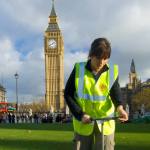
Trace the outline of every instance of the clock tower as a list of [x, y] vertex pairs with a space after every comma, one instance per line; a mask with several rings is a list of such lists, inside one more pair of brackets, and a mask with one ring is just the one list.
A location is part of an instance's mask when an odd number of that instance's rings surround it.
[[54, 0], [52, 0], [52, 9], [49, 18], [49, 23], [47, 28], [45, 32], [44, 38], [44, 42], [45, 60], [45, 88], [46, 92], [45, 94], [45, 98], [47, 109], [48, 110], [52, 111], [50, 112], [56, 111], [60, 111], [64, 110], [64, 46], [62, 34], [59, 28], [58, 23], [57, 17], [54, 6]]

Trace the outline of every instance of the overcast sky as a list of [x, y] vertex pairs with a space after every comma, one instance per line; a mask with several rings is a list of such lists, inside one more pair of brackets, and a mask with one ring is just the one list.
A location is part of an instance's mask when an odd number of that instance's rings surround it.
[[[55, 8], [59, 21], [59, 27], [60, 27], [64, 38], [65, 50], [65, 82], [68, 77], [72, 69], [74, 62], [86, 60], [91, 42], [98, 37], [104, 37], [108, 38], [112, 46], [112, 53], [111, 62], [119, 64], [120, 78], [121, 87], [125, 85], [128, 81], [128, 75], [132, 58], [134, 59], [137, 73], [139, 77], [144, 81], [150, 77], [150, 63], [149, 59], [150, 55], [150, 1], [148, 0], [74, 0], [55, 0]], [[48, 25], [48, 17], [51, 11], [52, 4], [50, 0], [0, 0], [0, 50], [1, 54], [0, 61], [0, 83], [5, 87], [7, 92], [6, 94], [8, 101], [15, 101], [15, 79], [14, 75], [17, 71], [19, 75], [18, 83], [19, 89], [19, 101], [31, 101], [35, 99], [43, 97], [45, 93], [44, 82], [45, 78], [44, 71], [44, 55], [43, 42], [44, 32]]]

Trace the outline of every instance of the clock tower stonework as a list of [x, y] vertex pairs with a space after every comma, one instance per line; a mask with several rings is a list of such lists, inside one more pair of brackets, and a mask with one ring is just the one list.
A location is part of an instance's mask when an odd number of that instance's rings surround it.
[[44, 38], [44, 42], [45, 60], [45, 89], [46, 93], [45, 94], [45, 98], [47, 110], [49, 110], [53, 112], [56, 111], [63, 111], [65, 106], [64, 101], [64, 46], [62, 34], [59, 28], [58, 24], [57, 17], [54, 6], [54, 2], [53, 0], [52, 9], [49, 18], [49, 23], [47, 28], [45, 32]]

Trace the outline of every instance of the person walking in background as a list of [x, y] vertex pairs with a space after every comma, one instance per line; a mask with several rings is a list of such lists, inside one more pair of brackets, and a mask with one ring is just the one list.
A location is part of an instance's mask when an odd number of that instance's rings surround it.
[[12, 118], [11, 116], [12, 120], [12, 123], [15, 123], [15, 119], [16, 117], [14, 113], [12, 113]]
[[10, 113], [8, 113], [8, 122], [11, 123], [12, 123], [12, 114]]
[[[120, 120], [123, 122], [128, 120], [128, 116], [126, 112], [123, 108], [121, 97], [121, 93], [120, 89], [118, 71], [118, 65], [114, 64], [113, 66], [108, 63], [111, 53], [111, 47], [109, 41], [105, 38], [98, 38], [93, 41], [91, 45], [87, 62], [82, 62], [76, 63], [72, 72], [66, 84], [64, 96], [69, 108], [73, 115], [73, 123], [75, 136], [74, 139], [75, 144], [74, 146], [75, 150], [92, 150], [93, 144], [96, 150], [100, 150], [102, 142], [101, 135], [101, 121], [92, 121], [92, 119], [111, 117], [115, 116], [115, 112], [117, 112]], [[114, 150], [114, 141], [115, 121], [111, 120], [104, 123], [104, 128], [103, 132], [105, 136], [104, 137], [104, 144], [105, 150]]]

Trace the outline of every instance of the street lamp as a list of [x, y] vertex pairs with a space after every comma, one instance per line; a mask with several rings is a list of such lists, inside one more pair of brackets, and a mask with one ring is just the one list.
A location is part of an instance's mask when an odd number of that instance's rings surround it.
[[19, 76], [17, 72], [16, 72], [14, 76], [15, 76], [16, 82], [16, 110], [18, 113], [18, 80]]

